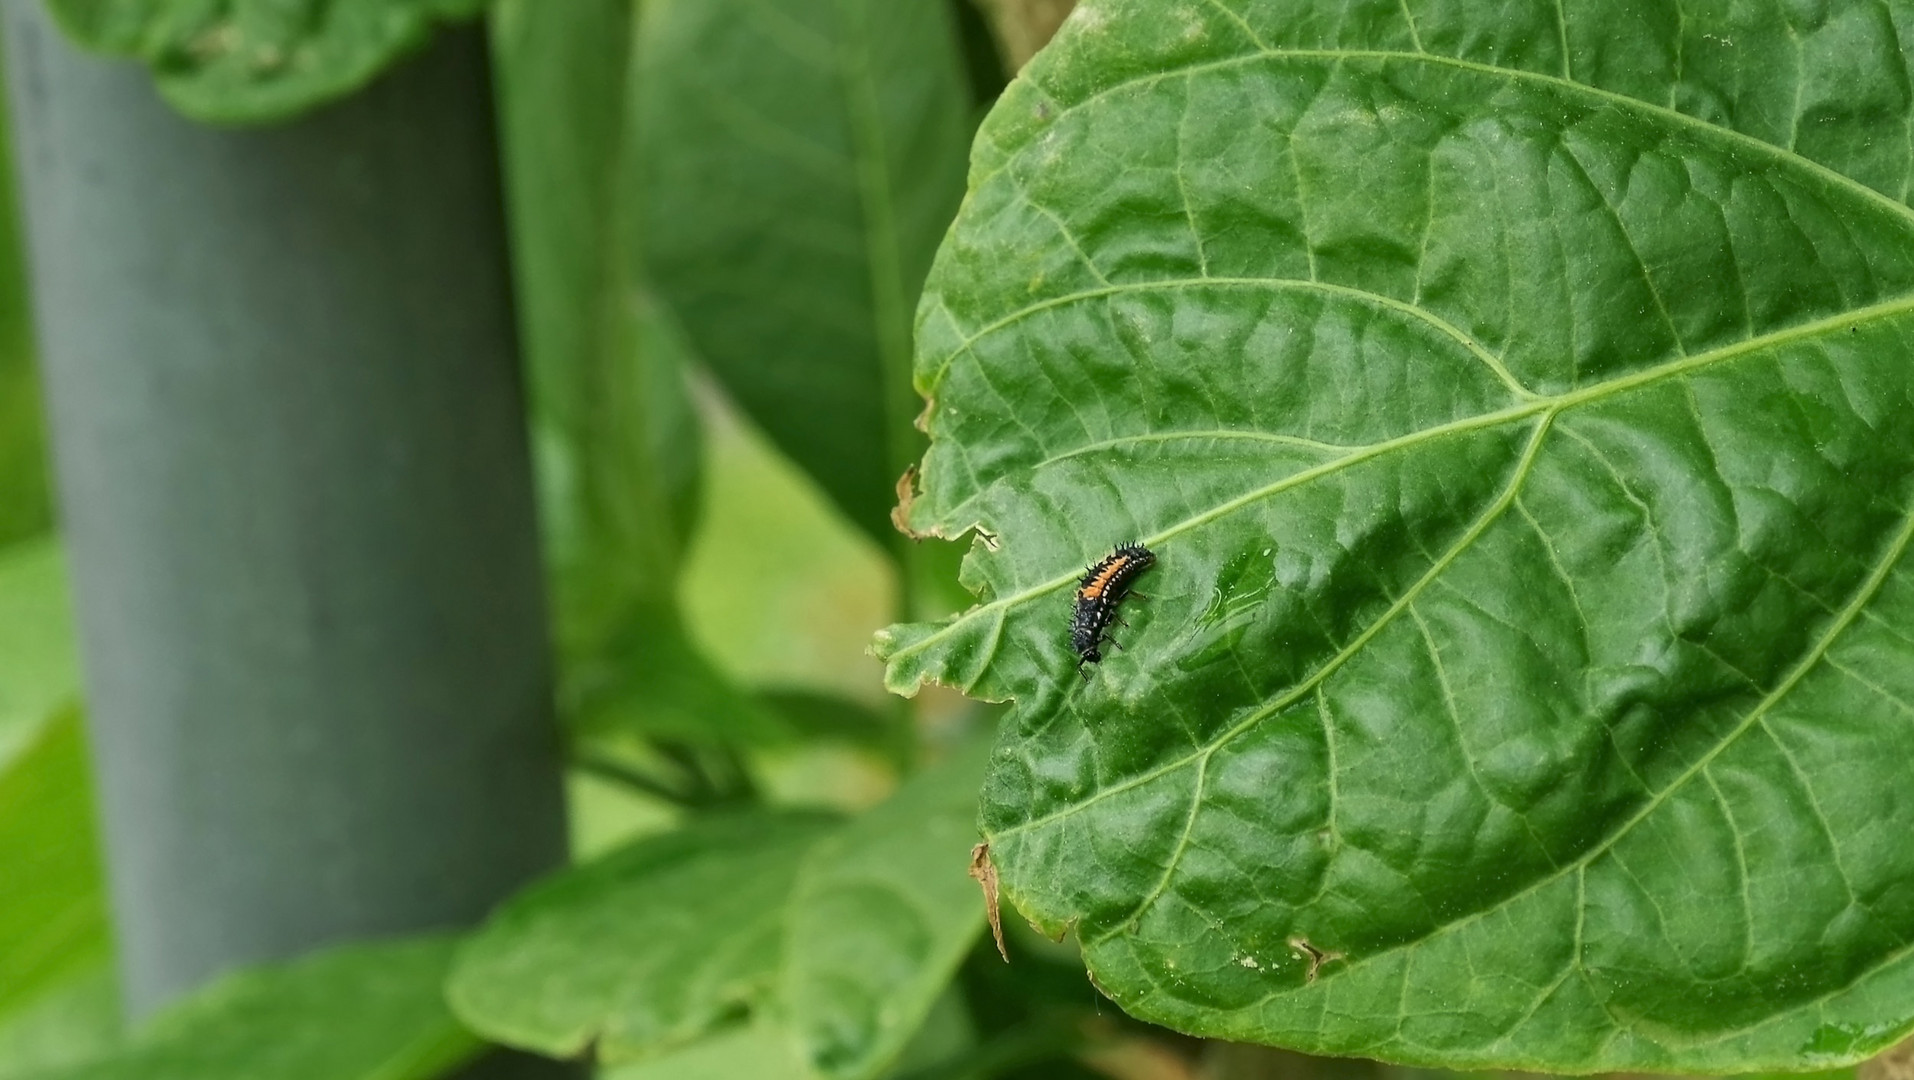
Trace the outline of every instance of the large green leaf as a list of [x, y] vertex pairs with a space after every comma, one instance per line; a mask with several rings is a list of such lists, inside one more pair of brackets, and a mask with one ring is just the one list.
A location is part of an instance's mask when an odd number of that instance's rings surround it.
[[780, 986], [786, 1012], [805, 1061], [829, 1080], [861, 1080], [883, 1074], [916, 1034], [984, 923], [984, 908], [976, 886], [967, 873], [969, 851], [975, 842], [976, 791], [983, 772], [988, 740], [974, 740], [950, 760], [917, 776], [889, 801], [863, 815], [813, 849], [801, 869], [789, 901], [786, 950]]
[[[930, 282], [919, 322], [919, 386], [935, 400], [916, 529], [989, 534], [965, 569], [986, 603], [943, 625], [897, 627], [879, 638], [892, 688], [909, 693], [929, 678], [1018, 704], [984, 790], [983, 822], [1006, 897], [1046, 931], [1076, 930], [1097, 983], [1136, 1015], [1202, 1034], [1412, 1062], [1560, 1070], [1797, 1068], [1857, 1060], [1914, 1026], [1914, 582], [1903, 561], [1914, 525], [1914, 228], [1906, 3], [1316, 0], [1091, 0], [1006, 94], [978, 137], [969, 198]], [[1158, 553], [1106, 661], [1080, 680], [1066, 631], [1076, 573], [1115, 543], [1142, 539]]]
[[784, 450], [813, 476], [853, 520], [884, 544], [896, 540], [888, 521], [897, 477], [922, 447], [910, 422], [920, 404], [909, 388], [909, 318], [927, 265], [961, 195], [968, 95], [946, 0], [652, 0], [643, 6], [637, 97], [645, 155], [637, 193], [645, 251], [658, 288], [727, 389]]
[[428, 1080], [477, 1055], [483, 1046], [449, 1017], [438, 990], [454, 945], [446, 939], [342, 947], [285, 966], [245, 972], [224, 978], [161, 1014], [127, 1049], [93, 1063], [30, 1074], [32, 1080], [352, 1080]]
[[509, 902], [463, 950], [446, 992], [459, 1017], [490, 1039], [560, 1057], [576, 1057], [594, 1048], [601, 1060], [618, 1061], [684, 1046], [762, 1002], [774, 983], [783, 942], [781, 910], [804, 855], [829, 828], [830, 818], [750, 813], [717, 818], [637, 842], [621, 851], [548, 880]]
[[64, 30], [83, 47], [138, 58], [152, 69], [160, 93], [183, 114], [207, 122], [237, 124], [283, 120], [357, 90], [425, 43], [437, 23], [476, 16], [490, 0], [45, 0]]

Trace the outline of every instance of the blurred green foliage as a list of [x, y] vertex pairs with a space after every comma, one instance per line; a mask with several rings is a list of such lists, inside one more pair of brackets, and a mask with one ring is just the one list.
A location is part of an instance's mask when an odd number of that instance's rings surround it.
[[[972, 122], [1010, 78], [999, 57], [1028, 54], [1070, 7], [1056, 0], [989, 0], [990, 27], [967, 0], [494, 0], [490, 11], [534, 458], [537, 463], [577, 865], [524, 892], [468, 938], [352, 946], [217, 983], [141, 1031], [125, 1031], [118, 1015], [65, 580], [52, 527], [16, 223], [0, 214], [0, 1080], [424, 1079], [468, 1060], [486, 1039], [562, 1055], [639, 1059], [602, 1072], [619, 1080], [1071, 1080], [1075, 1078], [1418, 1080], [1455, 1075], [1201, 1042], [1129, 1019], [1102, 999], [1073, 944], [1046, 941], [1004, 908], [1012, 966], [997, 958], [971, 862], [977, 790], [1000, 713], [935, 691], [908, 703], [886, 695], [869, 633], [889, 620], [936, 618], [967, 605], [956, 542], [906, 539], [889, 521], [899, 475], [921, 452], [909, 325], [926, 268], [961, 200]], [[81, 42], [145, 61], [163, 93], [190, 116], [223, 123], [282, 120], [360, 87], [482, 0], [47, 0]], [[1116, 827], [1027, 857], [1019, 887], [1070, 857], [1120, 862], [1134, 838]], [[1007, 239], [965, 236], [989, 276], [1027, 294], [1046, 288], [1044, 268], [991, 266]], [[1113, 172], [1084, 202], [1125, 195], [1126, 156], [1087, 163]], [[1009, 84], [1021, 124], [1049, 121], [1026, 82]], [[1011, 234], [1075, 245], [1029, 220]], [[982, 459], [972, 480], [987, 488], [1001, 464]]]

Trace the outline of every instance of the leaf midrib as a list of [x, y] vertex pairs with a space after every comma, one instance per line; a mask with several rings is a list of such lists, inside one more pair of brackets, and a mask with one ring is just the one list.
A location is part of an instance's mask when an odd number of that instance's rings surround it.
[[[1544, 413], [1558, 413], [1802, 339], [1914, 311], [1914, 292], [1839, 314], [1770, 332], [1557, 395], [1542, 395], [1509, 408], [1460, 419], [1355, 449], [1350, 453], [1280, 479], [1176, 523], [1139, 541], [1151, 547], [1262, 499], [1390, 453], [1405, 450], [1451, 435], [1517, 422]], [[1069, 569], [1057, 576], [1010, 595], [971, 608], [937, 630], [886, 655], [887, 662], [917, 654], [986, 613], [1024, 603], [1075, 582], [1080, 571]], [[1101, 442], [1098, 446], [1113, 447], [1140, 440], [1160, 440], [1178, 433], [1153, 432]], [[1211, 437], [1214, 430], [1190, 433], [1190, 437]], [[1148, 289], [1164, 283], [1139, 284], [1125, 288]], [[1077, 296], [1100, 296], [1108, 290], [1093, 290]]]

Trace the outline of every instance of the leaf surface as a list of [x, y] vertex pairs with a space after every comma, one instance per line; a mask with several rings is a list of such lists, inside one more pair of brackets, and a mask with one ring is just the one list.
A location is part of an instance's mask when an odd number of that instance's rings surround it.
[[341, 947], [280, 967], [253, 970], [226, 977], [159, 1015], [124, 1051], [94, 1063], [30, 1074], [33, 1080], [363, 1080], [429, 1080], [476, 1056], [483, 1046], [450, 1018], [438, 990], [454, 946], [449, 940], [426, 940]]
[[[889, 800], [843, 825], [831, 817], [757, 812], [708, 817], [549, 879], [508, 903], [464, 950], [447, 992], [459, 1016], [488, 1038], [560, 1057], [576, 1057], [594, 1048], [600, 1061], [645, 1060], [660, 1070], [677, 1061], [730, 1061], [733, 1054], [758, 1055], [775, 1035], [778, 1060], [828, 1080], [857, 1080], [882, 1074], [916, 1035], [983, 922], [982, 901], [966, 873], [985, 746], [975, 743], [914, 778]], [[749, 1038], [734, 1030], [748, 1016]]]
[[948, 760], [910, 780], [893, 798], [854, 820], [809, 852], [793, 890], [787, 920], [788, 941], [779, 988], [804, 1061], [830, 1080], [857, 1080], [882, 1075], [916, 1034], [984, 923], [984, 907], [976, 885], [965, 871], [976, 837], [975, 817], [988, 740], [973, 740]]
[[842, 511], [882, 544], [896, 541], [888, 519], [898, 475], [921, 449], [921, 436], [909, 426], [918, 404], [910, 389], [909, 317], [927, 266], [961, 195], [968, 99], [949, 11], [941, 0], [660, 0], [644, 5], [640, 36], [638, 104], [645, 155], [636, 193], [645, 253], [660, 294], [678, 314], [697, 350], [753, 419], [827, 491]]
[[161, 94], [186, 116], [211, 123], [240, 124], [280, 121], [353, 92], [423, 45], [438, 23], [473, 17], [483, 10], [489, 0], [47, 0], [56, 20], [75, 41], [89, 49], [138, 58], [151, 68]]
[[[934, 402], [914, 529], [987, 535], [965, 567], [984, 603], [945, 624], [893, 627], [877, 643], [895, 691], [932, 679], [1017, 706], [985, 784], [982, 817], [1006, 897], [1048, 932], [1077, 931], [1096, 982], [1133, 1014], [1194, 1033], [1423, 1064], [1550, 1071], [1799, 1069], [1864, 1058], [1914, 1025], [1914, 578], [1914, 212], [1909, 211], [1909, 4], [1502, 3], [1089, 0], [1002, 99], [975, 144], [969, 198], [929, 280], [918, 324], [918, 382]], [[1102, 664], [1080, 680], [1066, 629], [1081, 567], [1133, 539], [1158, 553]]]
[[559, 1057], [578, 1057], [595, 1046], [599, 1059], [613, 1063], [688, 1045], [762, 1002], [773, 986], [783, 944], [782, 909], [804, 855], [832, 825], [827, 817], [751, 813], [709, 819], [670, 833], [643, 839], [612, 855], [553, 877], [509, 902], [464, 949], [446, 991], [458, 1016], [490, 1039]]

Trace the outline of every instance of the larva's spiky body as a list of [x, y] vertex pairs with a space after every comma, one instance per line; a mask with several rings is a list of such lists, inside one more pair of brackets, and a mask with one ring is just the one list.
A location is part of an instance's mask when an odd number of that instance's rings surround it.
[[1087, 569], [1076, 591], [1071, 628], [1071, 644], [1080, 657], [1079, 668], [1086, 663], [1098, 663], [1102, 660], [1101, 647], [1110, 624], [1116, 617], [1121, 603], [1129, 595], [1133, 581], [1154, 563], [1155, 555], [1140, 544], [1126, 544], [1116, 548], [1114, 552]]

